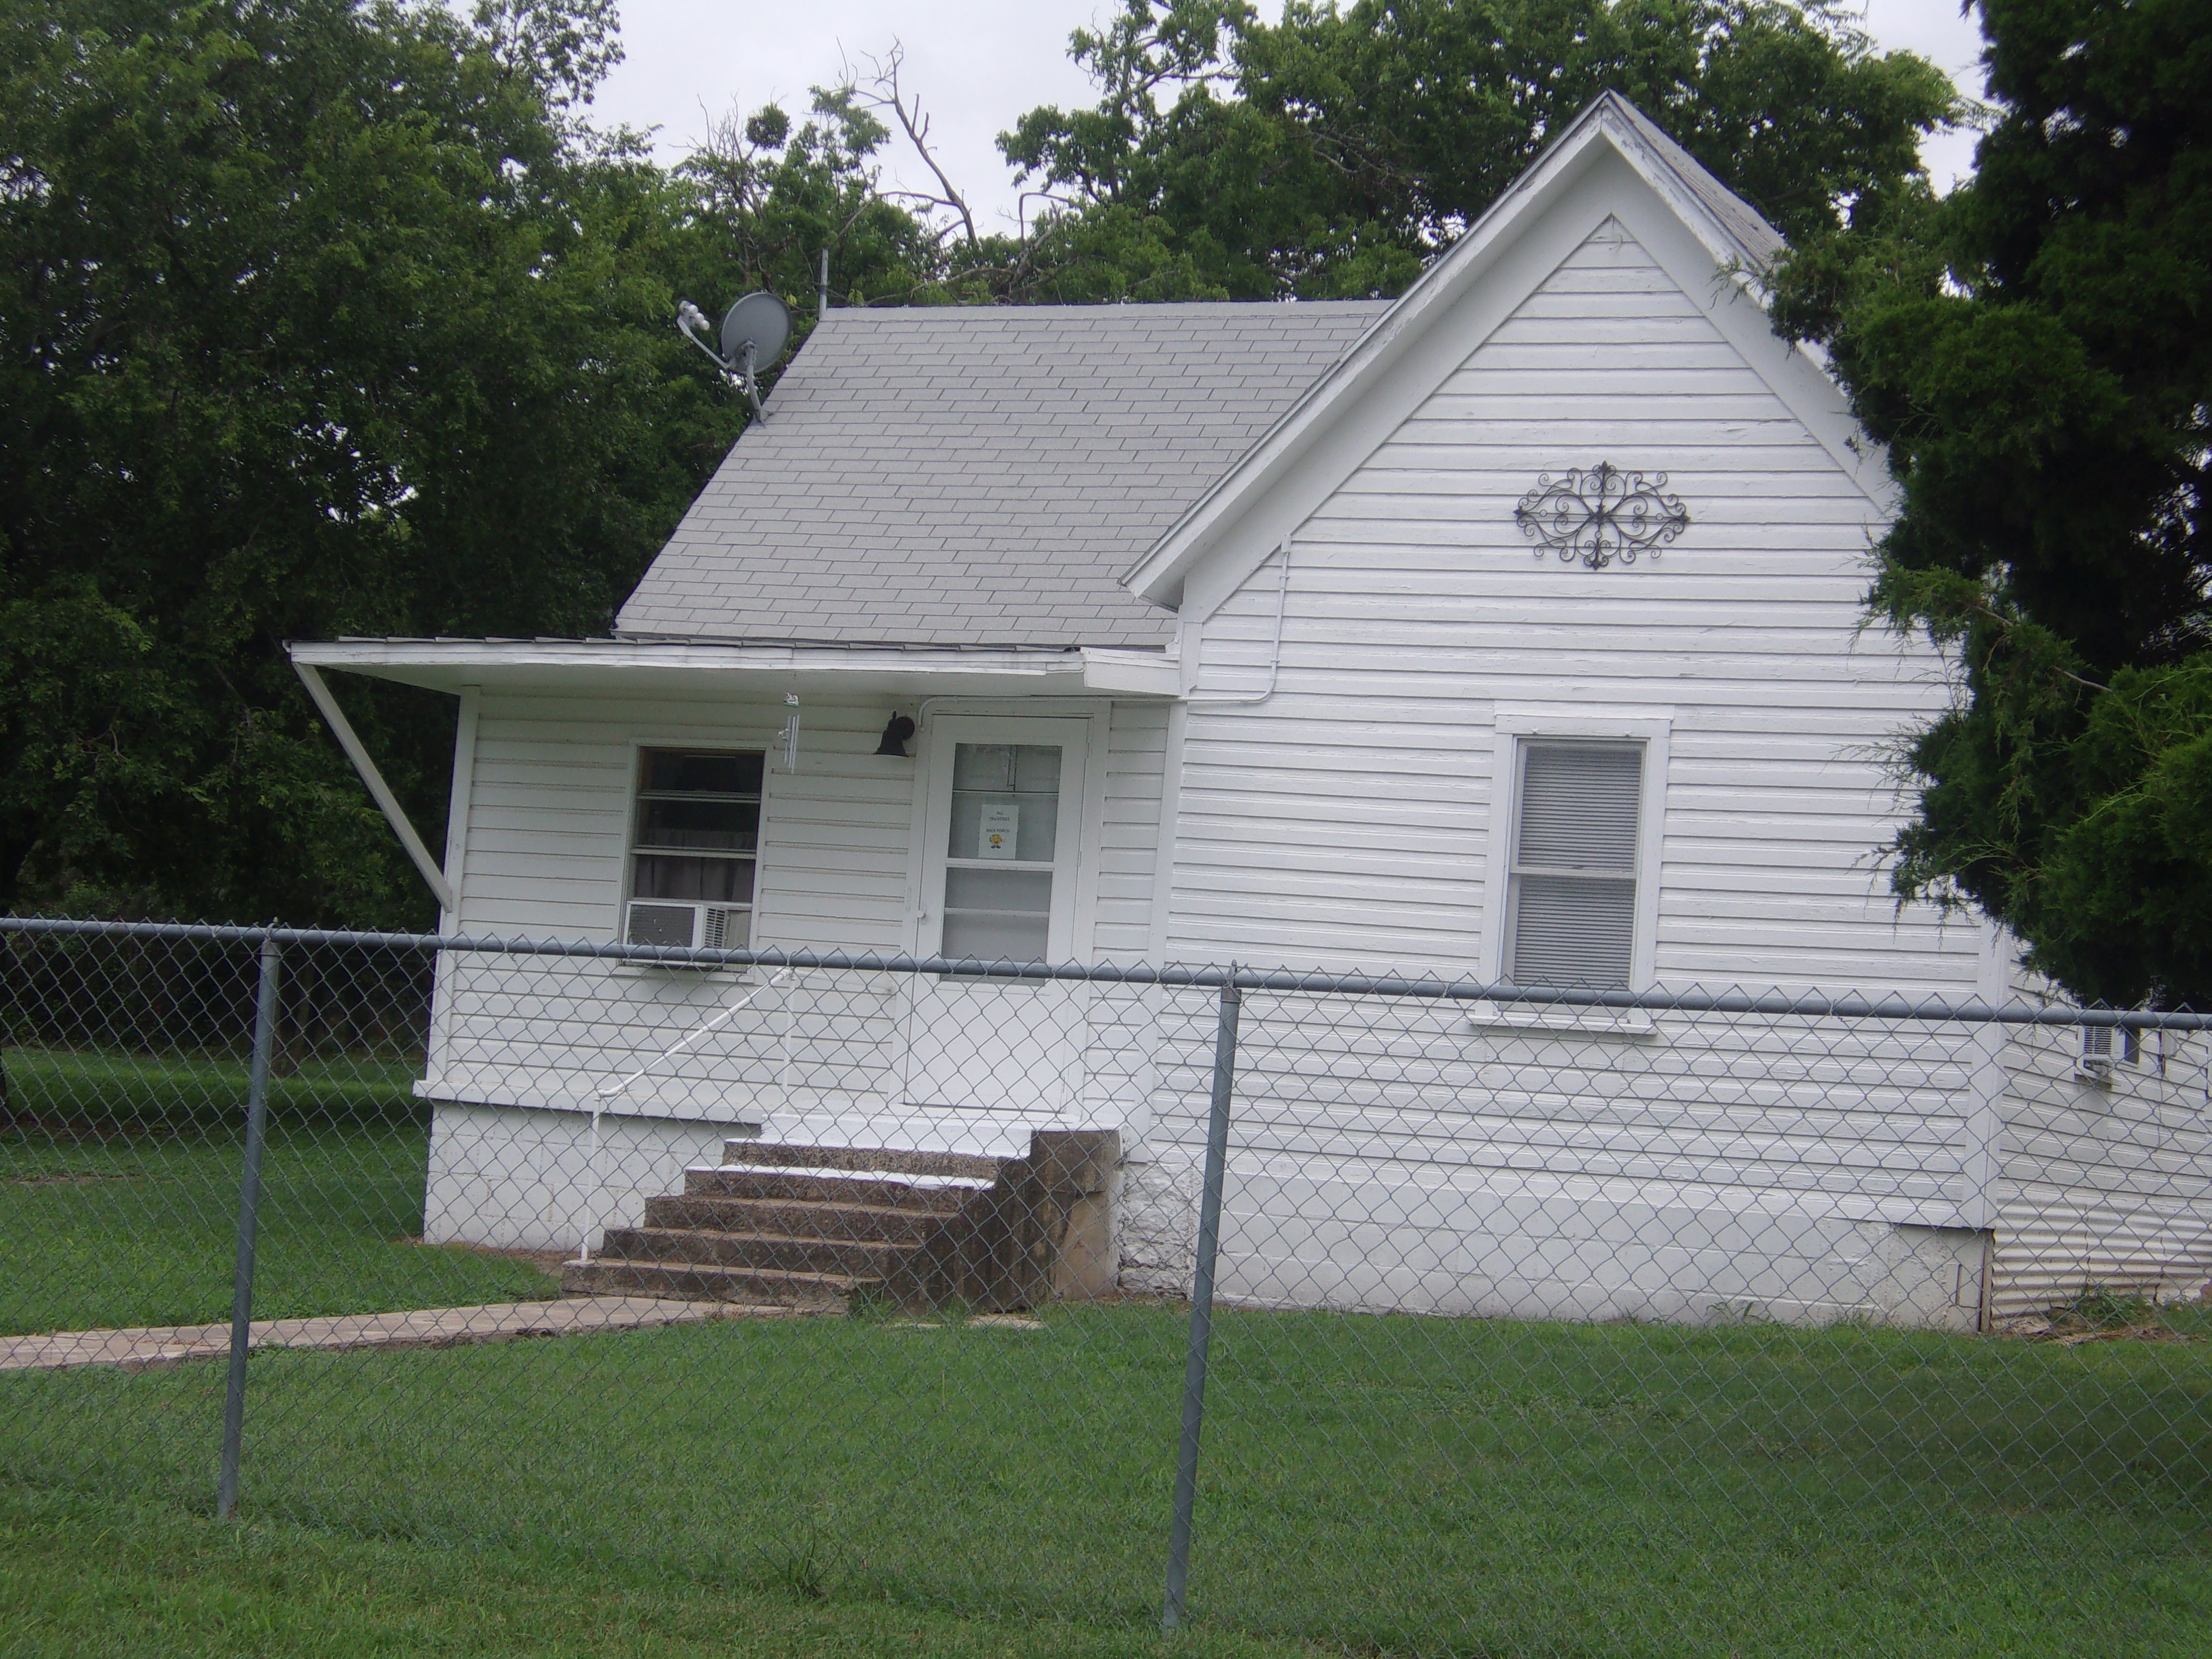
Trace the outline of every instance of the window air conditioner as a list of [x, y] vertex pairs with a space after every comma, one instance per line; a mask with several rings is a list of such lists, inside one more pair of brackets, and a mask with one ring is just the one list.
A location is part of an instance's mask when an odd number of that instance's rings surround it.
[[625, 942], [634, 945], [689, 948], [695, 945], [697, 929], [697, 905], [674, 902], [634, 901], [629, 906], [624, 935]]
[[2078, 1079], [2103, 1084], [2112, 1081], [2115, 1065], [2115, 1028], [2108, 1026], [2084, 1026], [2080, 1028], [2080, 1049], [2075, 1060], [2075, 1075]]
[[750, 910], [741, 907], [657, 900], [633, 900], [629, 906], [624, 939], [630, 944], [684, 948], [742, 950], [748, 947], [750, 935]]

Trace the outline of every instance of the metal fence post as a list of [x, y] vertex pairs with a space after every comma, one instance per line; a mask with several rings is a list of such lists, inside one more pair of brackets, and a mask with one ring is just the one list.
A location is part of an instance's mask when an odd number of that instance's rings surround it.
[[1205, 1390], [1212, 1325], [1212, 1301], [1241, 1001], [1234, 963], [1221, 988], [1180, 1436], [1163, 1619], [1163, 1629], [1174, 1630], [1183, 1625]]
[[236, 1246], [233, 1312], [217, 1505], [218, 1517], [228, 1520], [234, 1516], [238, 1497], [252, 1290], [267, 1111], [267, 1095], [278, 1007], [282, 946], [274, 938], [264, 938], [260, 947], [258, 985], [249, 1081], [248, 1106]]

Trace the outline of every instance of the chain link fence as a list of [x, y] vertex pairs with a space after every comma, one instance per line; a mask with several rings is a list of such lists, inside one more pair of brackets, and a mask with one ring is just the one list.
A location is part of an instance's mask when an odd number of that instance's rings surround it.
[[556, 1549], [581, 1571], [653, 1571], [772, 1591], [1135, 1626], [1176, 1624], [1342, 1650], [1441, 1654], [2199, 1653], [2211, 1646], [2212, 1038], [2197, 1016], [1711, 990], [1638, 995], [1230, 969], [1006, 965], [5, 919], [0, 1195], [15, 1259], [0, 1287], [0, 1479], [378, 1536]]

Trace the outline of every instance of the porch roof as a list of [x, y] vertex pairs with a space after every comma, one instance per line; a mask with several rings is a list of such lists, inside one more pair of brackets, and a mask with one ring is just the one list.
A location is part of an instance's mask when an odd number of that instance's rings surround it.
[[1176, 699], [1180, 694], [1178, 665], [1161, 652], [1132, 648], [1073, 647], [1054, 648], [744, 644], [612, 639], [463, 639], [349, 638], [289, 645], [291, 659], [310, 667], [356, 672], [434, 690], [562, 691], [641, 694], [741, 693], [861, 697], [961, 695], [992, 696], [1101, 695], [1123, 698]]

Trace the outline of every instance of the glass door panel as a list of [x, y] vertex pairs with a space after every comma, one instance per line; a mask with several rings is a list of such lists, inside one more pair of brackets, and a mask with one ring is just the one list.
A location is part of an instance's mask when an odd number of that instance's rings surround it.
[[1046, 960], [1048, 953], [1059, 827], [1062, 750], [1058, 744], [959, 744], [955, 746], [945, 842], [940, 953], [947, 958], [1026, 962]]

